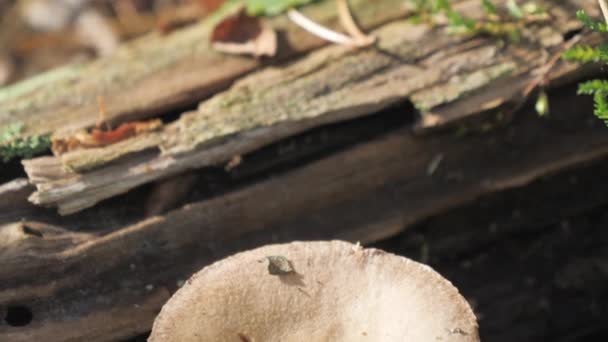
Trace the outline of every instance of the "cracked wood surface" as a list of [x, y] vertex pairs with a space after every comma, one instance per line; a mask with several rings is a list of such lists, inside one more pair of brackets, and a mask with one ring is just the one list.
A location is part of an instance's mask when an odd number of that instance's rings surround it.
[[[161, 216], [156, 216], [121, 229], [85, 231], [73, 231], [47, 222], [23, 221], [0, 226], [0, 256], [4, 263], [0, 271], [0, 308], [21, 305], [31, 309], [35, 317], [31, 324], [18, 328], [0, 325], [0, 334], [12, 341], [26, 341], [42, 339], [62, 341], [80, 340], [99, 341], [122, 338], [146, 331], [165, 298], [194, 271], [227, 254], [279, 240], [339, 238], [367, 243], [388, 237], [426, 218], [489, 193], [522, 186], [554, 171], [608, 157], [608, 138], [603, 124], [598, 120], [586, 121], [592, 104], [581, 105], [571, 86], [556, 93], [550, 93], [551, 105], [555, 109], [549, 119], [539, 118], [532, 112], [521, 112], [510, 124], [497, 127], [490, 133], [458, 137], [450, 133], [422, 136], [415, 135], [407, 125], [370, 141], [217, 197], [190, 204]], [[443, 156], [441, 163], [430, 173], [429, 166], [438, 154]]]
[[[565, 7], [584, 5], [575, 0], [556, 4], [550, 9], [554, 20], [532, 25], [527, 30], [531, 40], [512, 44], [490, 37], [468, 37], [461, 35], [447, 35], [442, 28], [431, 28], [402, 21], [387, 24], [373, 32], [380, 39], [377, 47], [361, 50], [354, 50], [338, 46], [324, 48], [284, 67], [270, 68], [252, 74], [238, 81], [232, 88], [201, 103], [198, 110], [183, 114], [179, 120], [166, 126], [161, 132], [142, 136], [103, 148], [73, 151], [57, 157], [46, 157], [24, 161], [28, 176], [38, 189], [31, 199], [34, 203], [45, 206], [57, 206], [61, 214], [70, 214], [92, 206], [102, 200], [125, 192], [137, 186], [191, 169], [226, 162], [236, 155], [245, 154], [270, 143], [321, 125], [371, 114], [397, 103], [409, 100], [423, 113], [417, 129], [436, 128], [479, 113], [502, 108], [522, 101], [522, 91], [553, 53], [559, 53], [564, 34], [581, 26], [572, 16], [564, 16]], [[548, 78], [560, 78], [580, 74], [579, 69], [567, 64], [561, 64]], [[467, 13], [472, 16], [482, 14], [476, 6]], [[456, 114], [450, 110], [451, 104], [462, 110]], [[461, 6], [470, 6], [476, 2], [463, 2]]]
[[[299, 239], [342, 239], [370, 242], [391, 236], [422, 220], [492, 192], [519, 187], [554, 172], [608, 157], [608, 143], [603, 124], [588, 115], [592, 110], [587, 98], [576, 97], [573, 86], [549, 94], [553, 111], [549, 118], [539, 118], [532, 112], [520, 112], [509, 122], [496, 122], [495, 115], [479, 115], [479, 120], [491, 118], [490, 132], [456, 137], [449, 129], [422, 136], [413, 131], [442, 127], [462, 118], [461, 112], [449, 108], [468, 108], [464, 104], [518, 101], [517, 92], [501, 94], [494, 86], [521, 89], [529, 78], [527, 72], [511, 79], [512, 72], [449, 104], [428, 109], [414, 128], [403, 122], [400, 128], [350, 148], [273, 175], [215, 197], [191, 203], [160, 216], [137, 220], [127, 219], [118, 209], [107, 211], [107, 202], [126, 208], [136, 204], [121, 196], [70, 216], [59, 217], [48, 210], [24, 202], [30, 188], [20, 179], [0, 188], [0, 278], [0, 317], [10, 306], [19, 305], [31, 309], [35, 319], [28, 325], [14, 328], [0, 321], [0, 336], [11, 341], [51, 340], [62, 341], [105, 341], [122, 339], [147, 331], [158, 310], [178, 285], [196, 270], [228, 254], [271, 242]], [[65, 159], [43, 158], [31, 161], [41, 166], [31, 178], [43, 190], [70, 199], [70, 205], [83, 206], [97, 190], [105, 197], [115, 196], [114, 182], [94, 183], [106, 177], [125, 180], [128, 189], [167, 176], [181, 177], [181, 167], [194, 168], [227, 160], [238, 151], [250, 151], [290, 134], [336, 120], [336, 115], [326, 121], [304, 118], [295, 128], [278, 124], [265, 129], [229, 135], [217, 141], [198, 134], [191, 120], [212, 115], [204, 111], [223, 104], [216, 97], [168, 127], [156, 137], [152, 135], [125, 142], [123, 146], [82, 152], [82, 159], [75, 157], [73, 167], [81, 173], [66, 172], [63, 165], [76, 155], [64, 155]], [[485, 53], [508, 59], [514, 47], [497, 45], [492, 39], [461, 39], [449, 49], [414, 58], [416, 63], [427, 60], [426, 70], [461, 53]], [[383, 77], [385, 70], [407, 70], [394, 56], [381, 60], [387, 68], [372, 65], [373, 73]], [[501, 312], [506, 328], [495, 333], [505, 340], [529, 340], [504, 337], [512, 323], [522, 319], [506, 310]], [[374, 51], [351, 52], [331, 47], [358, 68], [356, 56], [376, 55]], [[186, 150], [174, 149], [182, 143], [162, 136], [169, 130], [184, 132]], [[354, 80], [336, 78], [324, 83], [335, 86], [329, 94], [317, 93], [323, 99], [343, 84], [354, 85]], [[552, 77], [578, 76], [579, 70], [563, 64]], [[234, 86], [234, 91], [246, 86], [257, 91], [255, 75]], [[340, 64], [330, 61], [311, 71], [310, 76], [319, 70], [340, 70]], [[270, 79], [264, 84], [271, 88], [279, 68], [259, 73]], [[467, 74], [495, 65], [474, 62]], [[361, 84], [370, 85], [366, 66], [361, 66]], [[225, 109], [228, 116], [240, 105], [237, 100]], [[461, 239], [464, 232], [452, 230], [454, 240]], [[264, 100], [253, 108], [264, 114]], [[436, 234], [447, 237], [451, 225]], [[123, 147], [139, 151], [124, 156]], [[107, 223], [102, 220], [109, 216], [120, 222]], [[352, 116], [370, 114], [368, 108]], [[477, 116], [478, 108], [463, 116]], [[290, 65], [295, 71], [304, 61]], [[395, 23], [380, 30], [400, 27]], [[388, 82], [401, 81], [398, 74]], [[442, 87], [446, 94], [455, 87]], [[410, 95], [393, 100], [400, 103]], [[86, 156], [94, 157], [79, 165]], [[351, 110], [340, 119], [351, 117]]]
[[[129, 121], [160, 114], [173, 108], [194, 103], [226, 87], [235, 79], [267, 63], [259, 59], [231, 56], [215, 52], [209, 47], [208, 36], [219, 16], [214, 16], [196, 25], [174, 32], [167, 36], [153, 33], [119, 48], [113, 55], [90, 63], [65, 66], [9, 87], [0, 90], [0, 128], [17, 120], [25, 125], [21, 136], [67, 132], [94, 126], [98, 118], [97, 96], [103, 96], [106, 100], [108, 121], [115, 123]], [[362, 26], [369, 29], [391, 20], [405, 16], [409, 11], [403, 0], [352, 0], [351, 6]], [[319, 47], [326, 43], [288, 22], [284, 16], [269, 19], [269, 24], [277, 29], [280, 34], [282, 48], [275, 60], [283, 60]], [[302, 11], [329, 27], [337, 27], [338, 23], [334, 1], [325, 1], [305, 7]]]

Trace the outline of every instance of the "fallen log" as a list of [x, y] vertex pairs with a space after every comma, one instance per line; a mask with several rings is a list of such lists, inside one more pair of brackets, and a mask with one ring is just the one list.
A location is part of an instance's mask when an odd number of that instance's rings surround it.
[[[109, 231], [77, 232], [46, 224], [26, 221], [5, 225], [0, 229], [2, 248], [3, 267], [0, 271], [0, 306], [5, 308], [18, 306], [27, 308], [34, 318], [22, 328], [0, 326], [0, 333], [15, 341], [43, 338], [67, 329], [75, 334], [72, 338], [99, 341], [107, 340], [105, 336], [130, 336], [144, 331], [162, 302], [157, 291], [172, 291], [195, 270], [227, 254], [269, 242], [298, 239], [322, 239], [339, 238], [353, 241], [372, 242], [388, 237], [426, 218], [489, 193], [525, 185], [543, 176], [571, 166], [604, 158], [608, 154], [605, 128], [598, 120], [588, 121], [588, 110], [581, 110], [581, 103], [573, 100], [576, 95], [571, 87], [550, 96], [554, 110], [550, 119], [539, 118], [532, 112], [521, 112], [509, 125], [494, 128], [490, 133], [456, 136], [450, 132], [426, 137], [416, 136], [408, 126], [322, 159], [213, 198], [190, 204], [161, 216], [157, 216], [123, 229]], [[114, 305], [133, 302], [149, 304], [137, 306], [120, 306], [131, 319], [142, 323], [125, 325], [114, 314]], [[439, 154], [443, 160], [433, 169], [428, 167]]]
[[[19, 137], [24, 137], [76, 130], [94, 126], [98, 119], [97, 97], [101, 96], [106, 99], [106, 119], [113, 124], [162, 114], [173, 109], [191, 105], [228, 86], [235, 79], [268, 63], [264, 60], [241, 57], [229, 56], [213, 51], [209, 46], [208, 35], [221, 16], [217, 14], [191, 27], [165, 35], [155, 32], [122, 47], [111, 56], [86, 64], [75, 64], [53, 70], [0, 91], [0, 128], [16, 121], [24, 125]], [[362, 27], [370, 29], [392, 20], [403, 17], [411, 12], [405, 2], [398, 0], [355, 0], [349, 2]], [[274, 61], [282, 61], [322, 46], [325, 42], [288, 22], [284, 16], [268, 20], [269, 24], [280, 33], [282, 49]], [[325, 1], [305, 7], [302, 12], [331, 27], [336, 27], [338, 20], [333, 2]]]
[[[555, 4], [553, 17], [562, 19], [543, 23], [529, 29], [533, 40], [522, 44], [506, 44], [501, 40], [490, 37], [473, 38], [460, 35], [447, 35], [440, 29], [431, 29], [427, 26], [400, 22], [389, 23], [373, 33], [379, 38], [379, 45], [373, 49], [355, 51], [337, 46], [324, 48], [286, 67], [263, 70], [241, 80], [232, 88], [200, 104], [198, 110], [185, 114], [159, 132], [144, 134], [107, 147], [79, 150], [56, 156], [24, 161], [26, 172], [38, 190], [31, 198], [34, 203], [44, 206], [57, 206], [61, 214], [70, 214], [92, 206], [102, 200], [125, 192], [140, 185], [177, 174], [190, 169], [225, 163], [235, 156], [253, 151], [273, 142], [318, 126], [371, 114], [408, 99], [423, 113], [417, 130], [440, 127], [493, 110], [498, 111], [523, 101], [526, 88], [546, 62], [548, 50], [553, 54], [562, 52], [563, 35], [580, 26], [570, 18], [558, 16], [564, 9]], [[579, 69], [567, 64], [561, 65], [548, 76], [549, 80], [566, 78], [581, 74]], [[449, 109], [451, 103], [460, 110], [457, 115]], [[508, 91], [498, 91], [494, 84], [498, 84]]]
[[[575, 66], [560, 64], [550, 76], [556, 88], [550, 92], [551, 117], [541, 118], [528, 108], [513, 115], [499, 115], [499, 111], [525, 100], [519, 94], [544, 62], [530, 46], [502, 45], [492, 38], [446, 37], [433, 30], [419, 29], [424, 38], [435, 38], [426, 50], [395, 34], [379, 46], [384, 50], [349, 51], [330, 47], [283, 68], [258, 72], [160, 131], [102, 149], [77, 151], [83, 160], [72, 154], [25, 161], [40, 193], [54, 194], [46, 204], [60, 204], [62, 198], [70, 201], [63, 210], [95, 206], [64, 217], [24, 201], [31, 188], [20, 180], [0, 188], [0, 225], [0, 318], [0, 336], [9, 340], [105, 341], [126, 338], [146, 332], [162, 303], [192, 272], [230, 253], [272, 242], [300, 239], [342, 239], [370, 243], [389, 237], [429, 218], [497, 192], [524, 186], [549, 175], [588, 163], [605, 160], [608, 153], [605, 126], [590, 116], [592, 109], [588, 99], [576, 97], [574, 87], [562, 85], [584, 75]], [[165, 178], [180, 179], [186, 170], [199, 179], [191, 192], [202, 192], [147, 216], [145, 208], [150, 193], [144, 184]], [[434, 233], [446, 258], [474, 253], [494, 238], [438, 222]], [[198, 136], [197, 119], [212, 117], [215, 127], [229, 127], [243, 103], [254, 106], [253, 118], [274, 124], [258, 131], [255, 125], [213, 136]], [[275, 111], [273, 105], [282, 98], [280, 92], [265, 94], [260, 90], [281, 88], [284, 70], [295, 71], [289, 84], [301, 88], [302, 110], [292, 110], [284, 103]], [[243, 156], [243, 163], [230, 171], [218, 170], [228, 180], [218, 191], [201, 191], [209, 185], [206, 178], [236, 154]], [[503, 287], [487, 281], [475, 289], [467, 296], [487, 304]], [[522, 317], [513, 313], [500, 324], [488, 325], [493, 336], [521, 337], [504, 330]], [[417, 81], [410, 73], [430, 75], [434, 67], [442, 73], [421, 89], [402, 88]], [[598, 185], [596, 197], [587, 198], [584, 209], [606, 203], [605, 191]], [[578, 27], [561, 22], [549, 35], [565, 36]], [[409, 24], [395, 22], [377, 32], [398, 32]], [[247, 100], [245, 88], [260, 96], [260, 102]], [[341, 71], [354, 69], [358, 78], [340, 77]], [[558, 52], [563, 40], [547, 47], [550, 53]], [[423, 110], [418, 121], [409, 100]], [[510, 73], [487, 76], [507, 65]], [[207, 111], [218, 109], [227, 116], [213, 117]], [[424, 92], [428, 89], [442, 96], [440, 101]], [[519, 294], [511, 292], [504, 296], [505, 304]], [[221, 100], [238, 100], [223, 108]], [[323, 61], [329, 51], [337, 60]], [[272, 114], [285, 114], [288, 124]], [[573, 8], [583, 4], [573, 1], [566, 3]], [[68, 161], [77, 173], [66, 171]], [[459, 83], [469, 75], [475, 81]], [[366, 89], [382, 96], [376, 100]], [[511, 90], [501, 95], [498, 86]], [[170, 165], [171, 158], [184, 162]], [[135, 212], [125, 216], [125, 207]], [[556, 4], [554, 11], [566, 11]]]

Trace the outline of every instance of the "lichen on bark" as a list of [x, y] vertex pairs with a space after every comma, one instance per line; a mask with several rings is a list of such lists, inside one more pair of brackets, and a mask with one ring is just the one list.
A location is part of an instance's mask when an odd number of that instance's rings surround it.
[[30, 158], [49, 149], [50, 145], [50, 137], [46, 135], [36, 135], [25, 137], [19, 137], [20, 132], [23, 130], [23, 123], [17, 122], [0, 128], [0, 159], [5, 162], [17, 157]]

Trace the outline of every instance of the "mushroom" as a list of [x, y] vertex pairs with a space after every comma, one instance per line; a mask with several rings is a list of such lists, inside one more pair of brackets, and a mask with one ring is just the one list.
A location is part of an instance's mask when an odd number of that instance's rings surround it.
[[196, 273], [164, 306], [155, 320], [149, 342], [225, 341], [246, 342], [299, 341], [416, 341], [479, 341], [477, 320], [468, 303], [451, 283], [429, 267], [406, 258], [371, 248], [367, 249], [342, 241], [298, 242], [266, 246], [237, 254], [217, 262]]

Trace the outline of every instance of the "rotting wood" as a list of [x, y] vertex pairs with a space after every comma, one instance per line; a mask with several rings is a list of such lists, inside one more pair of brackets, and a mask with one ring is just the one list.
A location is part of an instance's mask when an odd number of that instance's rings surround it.
[[[194, 103], [229, 85], [236, 78], [265, 64], [264, 60], [223, 55], [209, 48], [208, 34], [220, 15], [216, 15], [194, 26], [165, 35], [153, 33], [119, 48], [114, 55], [86, 64], [79, 64], [62, 67], [0, 91], [0, 127], [16, 121], [24, 123], [23, 136], [46, 134], [62, 131], [71, 131], [94, 126], [97, 119], [97, 97], [102, 96], [107, 99], [107, 119], [114, 123], [140, 119], [162, 113], [168, 109]], [[391, 20], [405, 16], [410, 12], [403, 0], [353, 0], [351, 5], [363, 27], [369, 29]], [[269, 19], [269, 24], [279, 30], [283, 48], [275, 60], [283, 60], [322, 46], [325, 42], [305, 32], [288, 22], [285, 17]], [[325, 1], [305, 7], [302, 11], [325, 25], [334, 27], [339, 24], [333, 1]]]
[[[46, 157], [23, 162], [29, 177], [39, 190], [30, 198], [34, 203], [45, 206], [57, 206], [61, 214], [69, 214], [94, 205], [101, 200], [127, 191], [139, 185], [191, 169], [224, 162], [236, 155], [247, 153], [269, 143], [320, 125], [374, 113], [399, 101], [409, 99], [423, 111], [421, 125], [435, 128], [463, 118], [457, 115], [437, 116], [456, 99], [468, 116], [522, 100], [521, 91], [534, 76], [534, 72], [545, 63], [546, 49], [559, 50], [565, 31], [579, 27], [573, 18], [564, 18], [530, 28], [536, 40], [520, 44], [508, 44], [493, 38], [472, 38], [456, 35], [447, 35], [442, 30], [400, 21], [388, 24], [373, 32], [379, 39], [378, 48], [355, 51], [337, 46], [324, 48], [286, 67], [266, 69], [244, 78], [229, 90], [201, 103], [198, 110], [184, 114], [179, 120], [165, 127], [160, 134], [140, 137], [104, 148], [67, 153], [59, 157]], [[563, 77], [566, 73], [574, 74], [579, 70], [567, 64], [559, 64], [565, 71], [558, 69], [549, 77]], [[509, 93], [496, 92], [495, 82], [508, 87]], [[562, 8], [556, 4], [551, 10], [557, 19]], [[121, 162], [110, 162], [129, 153]], [[141, 154], [133, 152], [146, 149]]]
[[22, 214], [28, 211], [27, 209], [31, 207], [31, 203], [28, 203], [27, 199], [29, 195], [34, 189], [29, 183], [27, 179], [19, 178], [4, 184], [0, 184], [0, 224], [5, 223], [9, 220], [18, 220]]
[[[137, 301], [158, 303], [147, 307], [143, 313], [135, 306], [124, 307], [132, 322], [142, 322], [136, 328], [124, 326], [111, 312], [109, 303], [131, 303], [135, 290], [164, 288], [173, 289], [195, 270], [226, 254], [278, 240], [343, 238], [353, 241], [372, 242], [392, 235], [430, 216], [496, 191], [521, 186], [550, 173], [608, 156], [608, 139], [603, 124], [597, 120], [586, 121], [592, 103], [583, 106], [575, 100], [574, 88], [570, 87], [550, 96], [554, 110], [550, 119], [539, 118], [531, 112], [522, 113], [510, 125], [496, 128], [489, 134], [456, 137], [452, 134], [438, 134], [431, 137], [417, 137], [407, 127], [334, 155], [217, 198], [191, 204], [160, 217], [154, 217], [129, 227], [108, 233], [79, 233], [28, 221], [0, 227], [0, 242], [10, 238], [12, 242], [2, 247], [4, 264], [0, 271], [0, 306], [21, 305], [30, 308], [37, 319], [32, 324], [18, 329], [0, 325], [0, 332], [15, 342], [49, 337], [48, 333], [70, 328], [71, 332], [91, 341], [104, 341], [104, 333], [125, 337], [146, 330], [151, 314], [161, 304], [152, 300], [153, 293], [139, 292]], [[428, 165], [438, 153], [445, 157], [431, 177], [427, 172]], [[24, 225], [36, 230], [42, 237], [24, 233]], [[104, 326], [88, 322], [90, 315], [97, 315]], [[39, 298], [53, 298], [49, 303]]]

